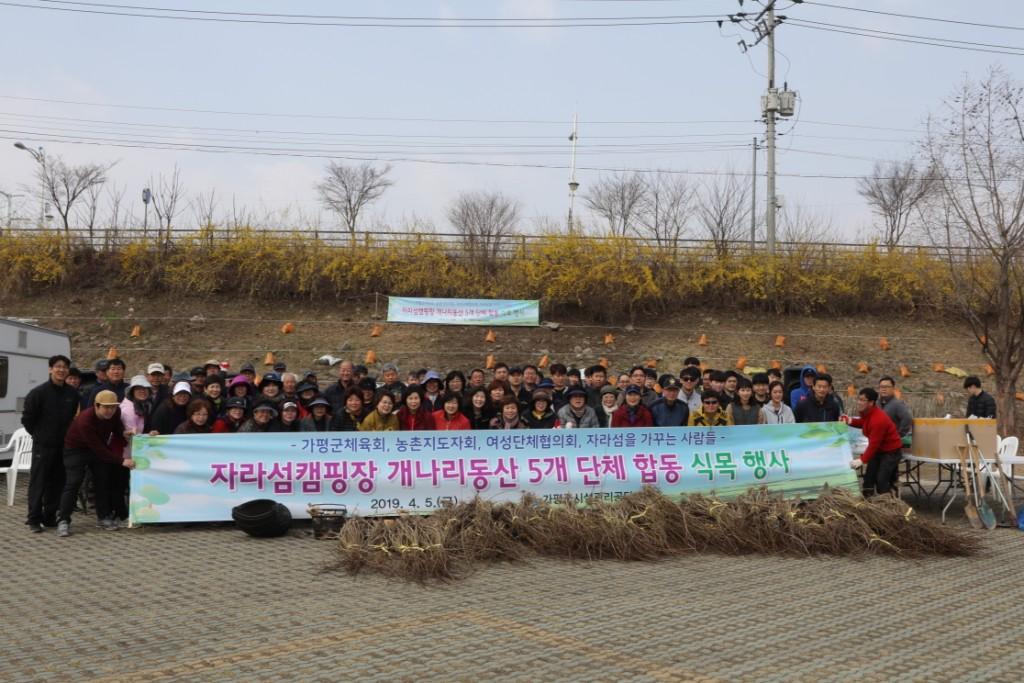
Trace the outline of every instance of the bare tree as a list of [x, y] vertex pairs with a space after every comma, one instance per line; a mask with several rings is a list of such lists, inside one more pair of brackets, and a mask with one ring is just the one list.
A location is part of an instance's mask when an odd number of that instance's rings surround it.
[[90, 246], [93, 246], [103, 186], [100, 184], [93, 184], [87, 188], [83, 195], [83, 201], [81, 209], [78, 213], [80, 222], [85, 224], [88, 234]]
[[584, 205], [607, 222], [609, 233], [613, 236], [624, 237], [635, 229], [638, 214], [646, 192], [646, 182], [641, 173], [619, 173], [601, 177], [591, 190], [583, 196]]
[[945, 248], [957, 310], [967, 322], [995, 370], [997, 412], [1000, 434], [1015, 434], [1015, 392], [1024, 361], [1024, 126], [1024, 88], [999, 69], [993, 69], [983, 82], [965, 80], [955, 93], [944, 101], [941, 113], [930, 118], [924, 148], [933, 167], [938, 191], [930, 199], [927, 228], [933, 242]]
[[228, 222], [232, 231], [236, 232], [252, 226], [255, 222], [252, 211], [245, 206], [238, 203], [236, 197], [232, 194], [231, 209], [231, 214]]
[[180, 178], [180, 170], [176, 164], [172, 173], [169, 177], [161, 174], [154, 183], [151, 178], [150, 186], [152, 193], [152, 202], [158, 222], [158, 232], [157, 239], [162, 242], [165, 248], [170, 244], [173, 224], [181, 210], [180, 203], [186, 193]]
[[934, 187], [933, 173], [931, 168], [921, 173], [913, 161], [876, 162], [871, 175], [857, 179], [857, 192], [865, 199], [882, 224], [880, 230], [883, 244], [892, 252], [901, 242], [911, 225], [911, 217], [920, 203]]
[[98, 164], [68, 165], [58, 156], [38, 157], [37, 177], [43, 186], [48, 201], [53, 204], [62, 221], [65, 233], [69, 232], [70, 226], [69, 218], [77, 202], [90, 188], [101, 185], [106, 182], [108, 172], [115, 164]]
[[836, 241], [837, 237], [831, 216], [817, 213], [806, 209], [800, 206], [783, 208], [779, 213], [780, 219], [780, 238], [782, 242], [797, 244], [816, 242], [823, 243]]
[[745, 179], [741, 179], [734, 173], [727, 173], [722, 175], [714, 176], [704, 184], [697, 200], [697, 213], [700, 224], [708, 239], [712, 242], [717, 255], [722, 256], [727, 254], [731, 245], [745, 237], [749, 228], [750, 206], [750, 185]]
[[122, 207], [127, 187], [119, 187], [115, 184], [111, 184], [108, 188], [107, 228], [103, 247], [108, 250], [116, 243], [122, 225], [131, 225], [132, 217], [130, 209], [126, 210]]
[[358, 218], [363, 208], [378, 199], [394, 182], [386, 177], [392, 169], [390, 163], [379, 168], [368, 162], [353, 166], [331, 161], [327, 170], [327, 177], [316, 186], [323, 204], [328, 208], [338, 213], [354, 240]]
[[519, 203], [497, 192], [470, 192], [460, 194], [451, 204], [448, 209], [448, 218], [455, 229], [466, 238], [467, 249], [472, 258], [485, 268], [490, 268], [496, 261], [503, 247], [514, 234], [520, 215]]
[[212, 229], [216, 223], [215, 217], [218, 208], [219, 202], [217, 198], [215, 189], [210, 189], [208, 193], [200, 193], [196, 195], [191, 206], [194, 220], [200, 229]]
[[645, 190], [637, 212], [636, 231], [642, 236], [650, 237], [660, 246], [675, 249], [687, 231], [689, 223], [695, 210], [696, 188], [685, 178], [678, 175], [658, 172], [645, 181]]

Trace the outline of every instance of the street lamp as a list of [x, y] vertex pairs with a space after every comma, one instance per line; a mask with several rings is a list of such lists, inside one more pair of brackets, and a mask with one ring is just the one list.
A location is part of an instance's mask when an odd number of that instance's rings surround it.
[[45, 152], [42, 146], [39, 146], [36, 151], [28, 147], [21, 142], [15, 142], [13, 147], [28, 152], [40, 166], [41, 170], [40, 177], [40, 200], [39, 229], [45, 228], [46, 212], [46, 188], [45, 179], [46, 163]]

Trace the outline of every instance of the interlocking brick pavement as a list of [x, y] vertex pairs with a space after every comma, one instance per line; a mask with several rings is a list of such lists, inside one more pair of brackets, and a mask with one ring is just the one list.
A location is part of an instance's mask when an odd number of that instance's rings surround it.
[[1018, 681], [1024, 679], [1024, 534], [1007, 528], [985, 533], [987, 553], [976, 558], [927, 560], [690, 556], [654, 563], [536, 561], [487, 567], [458, 583], [425, 587], [380, 578], [319, 571], [331, 556], [329, 542], [314, 541], [305, 530], [281, 539], [253, 540], [227, 525], [167, 526], [109, 532], [94, 528], [92, 519], [76, 515], [74, 536], [61, 540], [52, 529], [35, 536], [24, 525], [24, 484], [14, 508], [0, 507], [0, 681], [474, 681], [879, 681]]

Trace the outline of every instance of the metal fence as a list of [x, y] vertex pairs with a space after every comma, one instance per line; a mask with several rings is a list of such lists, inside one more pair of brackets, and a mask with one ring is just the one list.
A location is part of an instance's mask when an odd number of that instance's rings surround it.
[[[326, 247], [386, 249], [401, 245], [420, 243], [438, 244], [453, 258], [478, 258], [481, 250], [479, 242], [475, 243], [458, 233], [365, 231], [353, 233], [339, 229], [296, 229], [228, 228], [213, 227], [208, 229], [174, 228], [169, 235], [154, 228], [144, 231], [140, 228], [120, 229], [71, 230], [11, 228], [2, 232], [6, 235], [36, 235], [42, 232], [66, 236], [77, 245], [102, 251], [116, 249], [126, 244], [147, 241], [157, 247], [172, 248], [177, 244], [198, 240], [208, 242], [211, 246], [237, 238], [242, 234], [258, 234], [269, 238], [315, 240]], [[690, 239], [662, 240], [638, 237], [610, 237], [594, 235], [574, 234], [571, 238], [600, 245], [612, 240], [638, 250], [645, 249], [654, 250], [670, 257], [683, 258], [687, 256], [737, 254], [766, 251], [765, 241], [738, 240], [722, 242], [704, 239]], [[874, 243], [801, 241], [797, 242], [776, 242], [776, 253], [783, 255], [797, 255], [810, 261], [823, 260], [842, 252], [861, 252], [871, 249], [886, 251], [887, 247]], [[538, 234], [516, 234], [501, 238], [487, 249], [488, 254], [498, 259], [506, 259], [566, 235]], [[943, 247], [916, 244], [896, 246], [892, 251], [908, 254], [947, 258], [951, 255], [957, 261], [968, 260], [971, 254], [969, 247]]]

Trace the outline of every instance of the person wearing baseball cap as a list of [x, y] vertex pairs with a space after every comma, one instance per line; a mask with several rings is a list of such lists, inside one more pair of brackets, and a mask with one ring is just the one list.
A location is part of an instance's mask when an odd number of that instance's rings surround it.
[[679, 399], [682, 386], [681, 380], [668, 375], [661, 384], [661, 396], [651, 404], [650, 409], [654, 421], [654, 425], [660, 427], [670, 427], [687, 426], [690, 412], [687, 403]]
[[214, 375], [218, 375], [222, 374], [222, 371], [220, 361], [214, 359], [210, 359], [205, 362], [203, 367], [206, 375], [209, 376]]
[[153, 409], [170, 396], [170, 387], [168, 384], [169, 377], [167, 369], [162, 363], [154, 362], [148, 365], [146, 371], [146, 377], [151, 387], [150, 398], [150, 403]]
[[287, 371], [287, 366], [285, 362], [281, 361], [276, 361], [272, 367], [273, 371], [279, 373], [283, 373]]
[[654, 426], [653, 419], [649, 409], [641, 402], [644, 395], [644, 388], [640, 384], [632, 383], [625, 388], [625, 402], [613, 413], [611, 426], [631, 428]]
[[[83, 401], [81, 408], [84, 410], [93, 405], [96, 397], [100, 391], [109, 390], [114, 392], [117, 397], [119, 402], [124, 398], [127, 387], [125, 380], [126, 365], [119, 357], [106, 361], [106, 365], [105, 380], [100, 382], [92, 387], [87, 399]], [[99, 372], [96, 377], [99, 378]]]
[[250, 384], [255, 385], [256, 374], [254, 364], [247, 362], [242, 364], [239, 370], [239, 374], [244, 376], [248, 378]]
[[225, 401], [224, 408], [224, 414], [214, 422], [212, 429], [212, 433], [236, 433], [244, 422], [245, 418], [247, 403], [245, 397], [230, 397]]
[[150, 429], [164, 435], [173, 434], [179, 425], [187, 419], [187, 407], [192, 398], [193, 393], [189, 381], [178, 381], [173, 388], [171, 396], [157, 407], [150, 422]]
[[295, 400], [282, 400], [279, 416], [272, 424], [270, 430], [272, 432], [300, 432], [299, 409], [299, 405]]
[[58, 537], [71, 536], [71, 517], [87, 469], [92, 472], [98, 525], [105, 530], [118, 530], [121, 520], [127, 519], [128, 511], [124, 493], [126, 482], [120, 471], [126, 472], [136, 466], [133, 460], [124, 457], [126, 442], [120, 417], [119, 400], [114, 391], [102, 390], [94, 397], [92, 406], [79, 413], [69, 428], [64, 441], [64, 463], [66, 475], [58, 516]]

